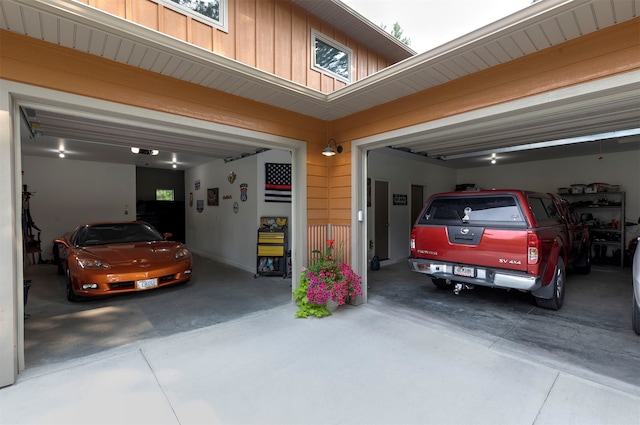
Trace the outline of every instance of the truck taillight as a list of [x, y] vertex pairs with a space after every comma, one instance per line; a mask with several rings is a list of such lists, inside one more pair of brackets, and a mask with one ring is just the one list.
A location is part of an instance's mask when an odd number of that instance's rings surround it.
[[410, 235], [410, 249], [413, 253], [414, 250], [415, 252], [416, 246], [415, 242], [416, 238], [415, 232], [412, 231]]
[[537, 264], [539, 259], [539, 239], [536, 233], [528, 233], [528, 264]]

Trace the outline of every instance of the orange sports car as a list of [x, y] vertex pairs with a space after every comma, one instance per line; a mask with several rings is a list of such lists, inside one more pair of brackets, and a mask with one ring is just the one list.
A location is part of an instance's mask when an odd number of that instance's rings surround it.
[[170, 285], [189, 282], [192, 271], [192, 256], [186, 246], [181, 243], [167, 240], [172, 234], [161, 235], [151, 224], [140, 221], [132, 222], [112, 222], [83, 224], [63, 237], [54, 240], [54, 245], [58, 248], [59, 268], [66, 276], [66, 293], [68, 301], [77, 301], [83, 298], [148, 290]]

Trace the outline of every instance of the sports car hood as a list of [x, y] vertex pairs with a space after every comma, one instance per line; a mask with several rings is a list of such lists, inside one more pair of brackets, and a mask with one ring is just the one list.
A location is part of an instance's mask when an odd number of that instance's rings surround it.
[[166, 262], [172, 262], [174, 253], [183, 245], [179, 243], [170, 241], [159, 241], [155, 242], [141, 242], [94, 246], [86, 247], [83, 251], [89, 253], [98, 257], [112, 265], [118, 265], [131, 264], [143, 262], [151, 263]]

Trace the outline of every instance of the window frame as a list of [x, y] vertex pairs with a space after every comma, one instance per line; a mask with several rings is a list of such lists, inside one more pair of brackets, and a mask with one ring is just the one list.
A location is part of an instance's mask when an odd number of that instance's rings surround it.
[[[175, 200], [175, 189], [155, 189], [155, 201], [164, 202], [174, 202]], [[171, 198], [170, 200], [162, 199], [158, 199], [158, 193], [159, 191], [166, 192], [170, 192], [171, 194]]]
[[218, 21], [197, 12], [191, 9], [176, 3], [170, 0], [150, 0], [156, 3], [180, 13], [184, 14], [189, 17], [196, 20], [228, 33], [228, 0], [219, 0], [220, 4], [219, 12], [220, 16], [220, 20]]
[[[312, 69], [348, 84], [353, 81], [353, 50], [320, 32], [312, 28], [311, 33], [311, 57]], [[347, 66], [348, 73], [348, 77], [345, 77], [330, 70], [318, 64], [316, 60], [316, 41], [318, 40], [346, 54], [347, 56], [348, 68]]]

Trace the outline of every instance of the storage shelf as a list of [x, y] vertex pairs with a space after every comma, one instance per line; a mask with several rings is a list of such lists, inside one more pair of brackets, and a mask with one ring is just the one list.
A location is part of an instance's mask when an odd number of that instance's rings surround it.
[[[575, 193], [558, 195], [567, 200], [578, 215], [585, 213], [593, 215], [592, 221], [599, 227], [590, 227], [592, 250], [592, 259], [595, 264], [618, 264], [624, 267], [625, 247], [625, 191], [611, 192]], [[604, 240], [600, 238], [604, 234], [615, 235], [615, 240]], [[613, 219], [617, 224], [616, 228], [606, 227]], [[601, 203], [604, 198], [615, 205]], [[617, 253], [619, 249], [619, 259]]]

